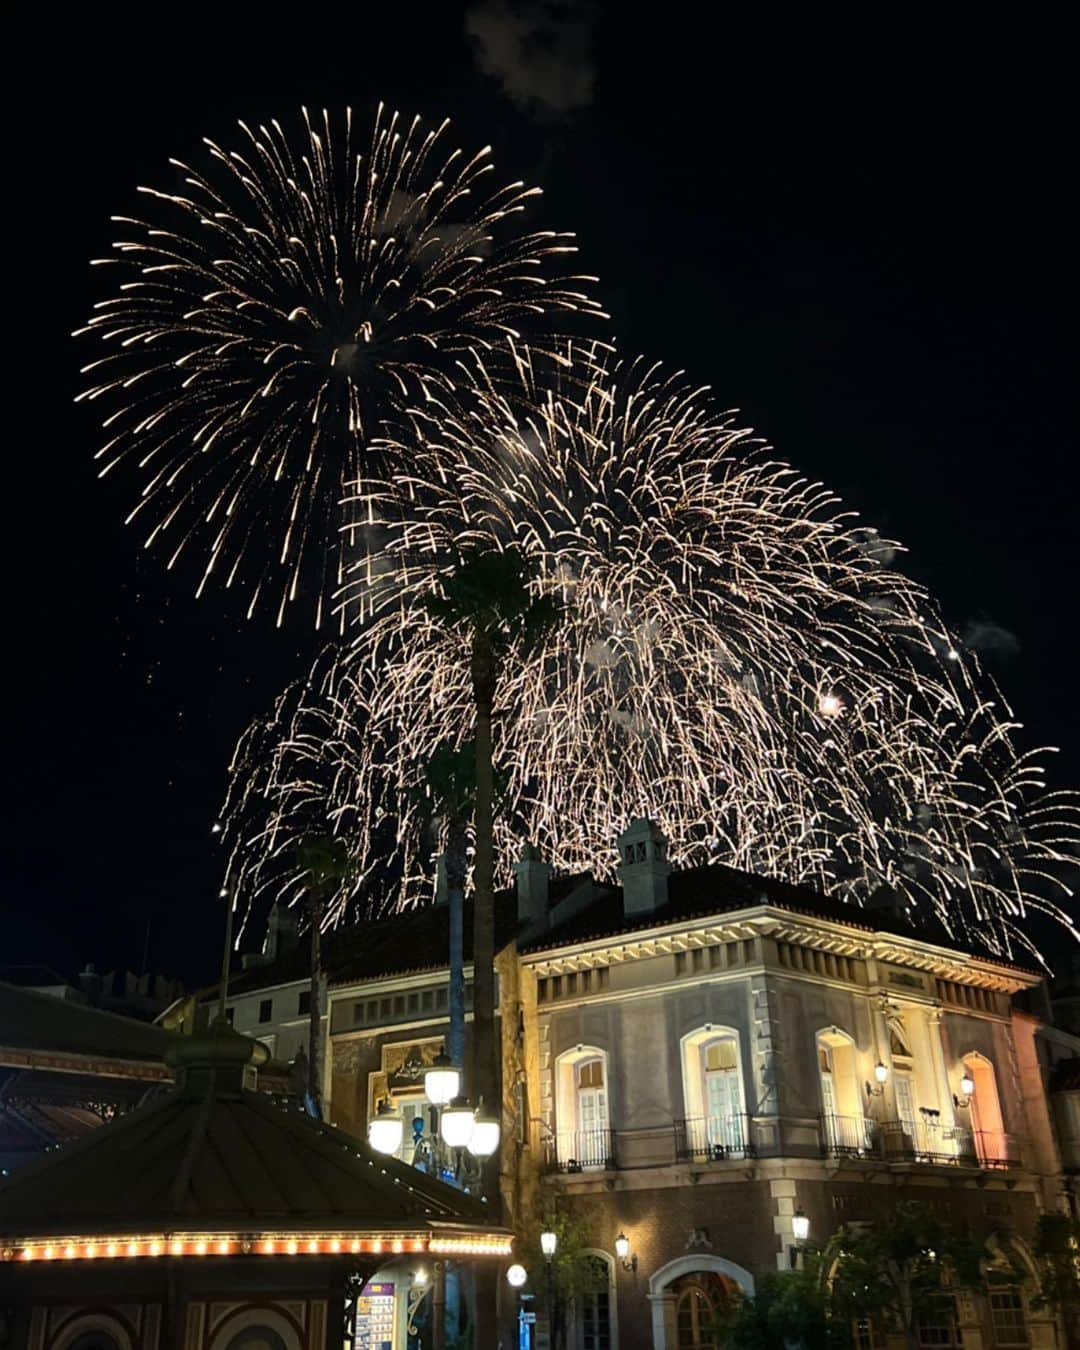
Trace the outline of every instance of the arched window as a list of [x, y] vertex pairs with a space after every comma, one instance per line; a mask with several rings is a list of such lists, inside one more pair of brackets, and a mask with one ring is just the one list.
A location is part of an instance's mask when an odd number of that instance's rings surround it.
[[682, 1038], [682, 1061], [684, 1086], [686, 1151], [693, 1156], [716, 1158], [742, 1155], [748, 1145], [739, 1035], [734, 1029], [708, 1025]]
[[134, 1338], [119, 1317], [104, 1311], [77, 1314], [61, 1328], [52, 1343], [53, 1350], [131, 1350]]
[[559, 1165], [567, 1170], [607, 1167], [612, 1159], [612, 1147], [609, 1106], [608, 1060], [606, 1052], [595, 1047], [578, 1046], [560, 1056], [556, 1062], [556, 1148]]
[[69, 1344], [68, 1350], [122, 1350], [121, 1343], [110, 1329], [97, 1328], [79, 1333]]
[[1004, 1161], [1008, 1155], [1003, 1121], [994, 1068], [990, 1060], [975, 1051], [965, 1056], [962, 1062], [963, 1068], [974, 1084], [974, 1090], [969, 1099], [971, 1124], [975, 1154], [981, 1162]]
[[572, 1350], [613, 1350], [616, 1344], [615, 1331], [615, 1306], [614, 1263], [608, 1253], [590, 1252], [584, 1256], [578, 1291], [573, 1300], [573, 1331]]
[[285, 1340], [278, 1331], [271, 1327], [260, 1324], [252, 1324], [237, 1332], [228, 1343], [227, 1350], [286, 1350]]
[[855, 1044], [851, 1036], [834, 1026], [818, 1032], [816, 1041], [825, 1143], [832, 1153], [864, 1153], [869, 1147], [869, 1125], [864, 1116], [862, 1090], [858, 1070]]

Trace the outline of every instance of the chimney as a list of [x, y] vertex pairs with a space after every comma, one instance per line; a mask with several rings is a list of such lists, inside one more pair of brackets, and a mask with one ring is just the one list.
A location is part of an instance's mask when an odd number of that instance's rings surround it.
[[532, 926], [548, 926], [549, 882], [553, 870], [551, 864], [542, 861], [539, 849], [533, 843], [525, 843], [520, 860], [512, 865], [516, 879], [518, 919]]
[[282, 906], [276, 900], [270, 910], [261, 956], [267, 964], [274, 961], [294, 948], [297, 940], [297, 919], [292, 909]]
[[655, 821], [637, 817], [617, 839], [620, 865], [617, 871], [623, 890], [624, 915], [628, 917], [650, 913], [664, 906], [668, 899], [668, 879], [670, 868], [667, 859], [667, 841]]

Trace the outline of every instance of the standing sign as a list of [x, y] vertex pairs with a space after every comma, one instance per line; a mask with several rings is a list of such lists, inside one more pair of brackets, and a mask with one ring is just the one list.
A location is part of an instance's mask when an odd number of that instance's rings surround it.
[[354, 1350], [393, 1350], [395, 1311], [395, 1284], [387, 1282], [368, 1284], [356, 1302], [356, 1327]]

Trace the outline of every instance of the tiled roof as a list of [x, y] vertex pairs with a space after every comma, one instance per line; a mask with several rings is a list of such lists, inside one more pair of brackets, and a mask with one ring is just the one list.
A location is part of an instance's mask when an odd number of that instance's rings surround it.
[[[570, 916], [523, 942], [522, 952], [536, 952], [764, 905], [835, 922], [866, 932], [886, 933], [932, 944], [963, 954], [981, 955], [963, 935], [950, 934], [940, 922], [920, 916], [917, 924], [888, 908], [862, 907], [827, 897], [809, 888], [744, 872], [719, 863], [691, 869], [673, 871], [668, 878], [668, 903], [652, 912], [625, 916], [622, 888], [593, 882], [587, 873], [552, 878], [549, 890], [551, 911], [555, 912], [559, 901], [591, 884], [592, 893]], [[420, 908], [345, 930], [324, 940], [323, 957], [331, 985], [337, 985], [443, 968], [448, 965], [449, 911], [445, 905]], [[230, 996], [309, 977], [308, 943], [302, 944], [273, 965], [252, 968], [230, 979]], [[520, 929], [515, 890], [496, 896], [496, 946], [509, 942]], [[464, 946], [467, 961], [472, 941], [472, 906], [466, 902], [464, 916]], [[996, 963], [1030, 971], [1036, 969], [1029, 963], [993, 958]]]
[[730, 912], [763, 905], [828, 920], [868, 932], [883, 932], [941, 946], [962, 953], [972, 951], [968, 941], [950, 934], [938, 921], [920, 919], [918, 925], [888, 909], [864, 908], [827, 897], [808, 888], [738, 870], [719, 863], [670, 873], [668, 881], [668, 903], [649, 913], [624, 916], [621, 887], [597, 887], [597, 899], [565, 921], [537, 935], [523, 945], [523, 951], [534, 952]]
[[[394, 1231], [460, 1224], [486, 1224], [481, 1203], [395, 1160], [376, 1154], [364, 1143], [297, 1110], [287, 1110], [240, 1086], [240, 1056], [249, 1055], [252, 1042], [229, 1031], [210, 1038], [186, 1038], [176, 1089], [59, 1151], [23, 1165], [10, 1180], [0, 1183], [0, 1236], [27, 1237], [77, 1233], [116, 1234], [183, 1229], [194, 1231], [277, 1229], [315, 1231], [339, 1226]], [[215, 1060], [223, 1045], [228, 1060]]]

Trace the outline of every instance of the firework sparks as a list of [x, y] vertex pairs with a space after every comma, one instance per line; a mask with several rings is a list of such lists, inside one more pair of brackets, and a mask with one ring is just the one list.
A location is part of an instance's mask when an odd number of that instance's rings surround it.
[[312, 602], [320, 620], [327, 591], [339, 585], [343, 554], [353, 556], [365, 546], [366, 519], [342, 505], [347, 484], [370, 472], [371, 435], [434, 385], [445, 385], [455, 355], [474, 348], [491, 351], [524, 328], [542, 351], [553, 323], [572, 312], [600, 313], [587, 291], [591, 279], [557, 274], [563, 257], [575, 251], [572, 235], [518, 229], [518, 220], [537, 191], [519, 183], [488, 187], [493, 168], [487, 148], [471, 155], [446, 146], [446, 123], [432, 130], [379, 109], [369, 149], [359, 150], [351, 112], [339, 120], [304, 113], [302, 133], [288, 135], [277, 121], [254, 130], [241, 123], [241, 147], [227, 150], [207, 140], [208, 164], [201, 171], [174, 160], [175, 190], [142, 189], [149, 202], [144, 218], [114, 217], [123, 230], [105, 264], [117, 275], [113, 291], [82, 330], [105, 342], [107, 354], [83, 368], [89, 384], [79, 398], [104, 404], [101, 474], [125, 462], [142, 478], [140, 498], [128, 518], [146, 526], [146, 544], [165, 548], [170, 567], [186, 552], [202, 557], [200, 591], [213, 580], [250, 589], [249, 613], [269, 597], [280, 623], [286, 606], [301, 597]]
[[[422, 764], [438, 744], [467, 739], [473, 714], [467, 660], [455, 641], [430, 622], [420, 601], [438, 564], [463, 547], [517, 547], [536, 557], [543, 582], [561, 597], [568, 619], [530, 660], [510, 652], [500, 685], [497, 749], [509, 803], [497, 822], [499, 867], [504, 884], [523, 837], [537, 843], [560, 871], [613, 876], [613, 838], [631, 815], [650, 815], [660, 822], [682, 867], [715, 861], [811, 885], [860, 904], [885, 885], [921, 913], [1004, 954], [1029, 945], [1021, 926], [1029, 908], [1069, 921], [1052, 897], [1076, 853], [1078, 814], [1073, 797], [1045, 792], [1037, 759], [1014, 751], [1012, 717], [973, 659], [962, 657], [923, 590], [890, 566], [898, 547], [858, 527], [824, 488], [801, 477], [680, 379], [635, 364], [608, 369], [583, 356], [586, 376], [545, 391], [519, 352], [516, 389], [491, 378], [478, 358], [463, 362], [454, 395], [435, 395], [413, 412], [400, 442], [389, 439], [387, 453], [410, 458], [413, 473], [396, 484], [403, 504], [381, 517], [381, 565], [396, 578], [392, 602], [379, 602], [339, 662], [300, 690], [257, 792], [234, 783], [231, 868], [246, 893], [293, 884], [247, 843], [260, 832], [240, 823], [269, 799], [275, 830], [289, 833], [297, 804], [315, 800], [369, 866], [364, 885], [392, 882], [384, 900], [399, 907], [430, 894], [429, 846], [415, 792]], [[366, 566], [346, 581], [345, 594], [370, 583]], [[356, 503], [370, 513], [375, 495], [360, 481]]]

